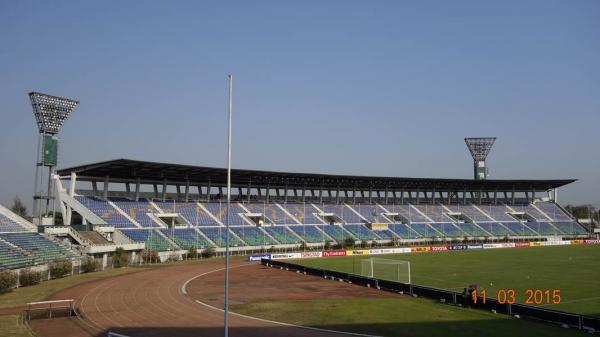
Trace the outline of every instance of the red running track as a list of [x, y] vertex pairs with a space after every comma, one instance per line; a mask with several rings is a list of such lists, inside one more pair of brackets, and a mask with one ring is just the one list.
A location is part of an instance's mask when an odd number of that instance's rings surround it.
[[[200, 304], [185, 293], [182, 287], [189, 280], [193, 278], [194, 287], [202, 287], [203, 279], [197, 275], [214, 275], [223, 269], [223, 262], [218, 260], [208, 262], [167, 267], [161, 267], [84, 284], [53, 294], [52, 299], [74, 298], [82, 319], [33, 320], [29, 323], [38, 336], [59, 337], [74, 337], [105, 336], [110, 331], [132, 336], [166, 336], [170, 337], [199, 336], [223, 336], [223, 312], [216, 308]], [[328, 331], [321, 331], [291, 326], [235, 315], [230, 315], [230, 337], [243, 336], [255, 337], [272, 336], [299, 337], [314, 336], [333, 336], [337, 337], [351, 334]], [[231, 275], [246, 279], [265, 267], [238, 262], [232, 264]], [[307, 282], [317, 282], [332, 286], [333, 282], [311, 277]], [[296, 278], [306, 277], [287, 272], [278, 271], [283, 277]], [[219, 293], [211, 293], [212, 300], [223, 297], [222, 289]], [[261, 290], [253, 289], [253, 293], [260, 291], [268, 294], [270, 290], [267, 286]], [[349, 284], [342, 287], [354, 287]]]

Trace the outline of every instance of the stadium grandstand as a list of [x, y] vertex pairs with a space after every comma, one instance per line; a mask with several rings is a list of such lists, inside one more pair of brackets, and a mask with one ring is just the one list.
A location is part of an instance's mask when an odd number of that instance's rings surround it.
[[71, 260], [76, 258], [80, 255], [71, 249], [68, 244], [51, 235], [44, 235], [37, 233], [37, 227], [0, 205], [0, 270], [5, 269], [16, 269], [44, 265], [48, 262], [58, 259], [67, 259]]
[[[314, 247], [351, 241], [360, 244], [381, 245], [441, 241], [445, 242], [565, 238], [583, 237], [589, 234], [555, 199], [558, 189], [575, 180], [479, 180], [355, 176], [277, 172], [232, 169], [232, 199], [229, 223], [229, 233], [232, 250], [239, 253], [273, 249], [296, 249], [302, 246]], [[40, 226], [41, 235], [36, 233], [37, 227], [0, 207], [0, 246], [2, 263], [9, 261], [12, 265], [0, 265], [4, 268], [17, 267], [62, 256], [70, 258], [80, 254], [87, 254], [106, 261], [118, 246], [134, 255], [144, 250], [156, 250], [162, 257], [185, 254], [190, 248], [223, 251], [227, 232], [227, 210], [223, 191], [226, 185], [226, 169], [118, 159], [63, 169], [54, 177], [58, 201], [65, 226]]]

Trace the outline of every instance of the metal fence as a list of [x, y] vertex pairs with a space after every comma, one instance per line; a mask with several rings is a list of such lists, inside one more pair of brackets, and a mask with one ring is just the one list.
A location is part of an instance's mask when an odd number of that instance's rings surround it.
[[373, 278], [347, 273], [306, 266], [274, 260], [261, 259], [261, 264], [269, 267], [292, 271], [338, 281], [342, 281], [392, 292], [400, 293], [422, 297], [474, 308], [486, 310], [494, 310], [499, 313], [527, 318], [561, 324], [580, 329], [592, 329], [596, 331], [600, 331], [600, 318], [593, 317], [521, 304], [500, 303], [496, 299], [486, 298], [485, 303], [481, 299], [474, 303], [471, 296], [452, 291]]

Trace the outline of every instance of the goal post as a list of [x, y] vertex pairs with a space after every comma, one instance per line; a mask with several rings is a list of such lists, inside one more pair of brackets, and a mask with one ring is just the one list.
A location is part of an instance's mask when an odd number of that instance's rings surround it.
[[400, 282], [408, 284], [411, 284], [411, 278], [410, 261], [380, 258], [361, 259], [361, 276]]

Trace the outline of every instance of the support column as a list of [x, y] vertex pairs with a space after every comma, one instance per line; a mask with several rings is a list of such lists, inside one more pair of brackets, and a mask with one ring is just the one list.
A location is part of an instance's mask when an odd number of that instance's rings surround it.
[[206, 198], [206, 202], [210, 202], [211, 187], [211, 183], [209, 180], [207, 187]]
[[136, 178], [135, 193], [135, 201], [139, 201], [140, 187], [140, 177]]
[[166, 198], [167, 182], [165, 178], [163, 181], [162, 188], [162, 200], [163, 202], [167, 199]]
[[190, 184], [189, 180], [186, 180], [185, 190], [185, 194], [184, 198], [186, 202], [189, 200], [189, 196]]
[[107, 175], [104, 180], [103, 197], [104, 200], [107, 200], [108, 198], [108, 192], [109, 178]]

